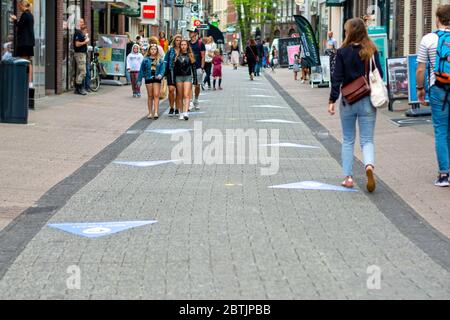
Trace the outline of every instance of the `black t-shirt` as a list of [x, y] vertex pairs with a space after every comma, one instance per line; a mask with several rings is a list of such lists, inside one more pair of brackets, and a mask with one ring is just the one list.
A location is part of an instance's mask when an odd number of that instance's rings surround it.
[[83, 34], [81, 30], [76, 29], [73, 38], [74, 52], [75, 52], [87, 53], [87, 44], [83, 45], [79, 47], [76, 46], [76, 41], [80, 42], [84, 42], [86, 39], [85, 35]]
[[202, 62], [201, 54], [202, 50], [204, 53], [206, 50], [205, 46], [203, 42], [202, 41], [200, 45], [200, 40], [196, 40], [198, 41], [194, 43], [190, 42], [190, 45], [192, 49], [196, 62], [195, 64], [197, 69], [201, 68], [201, 60]]

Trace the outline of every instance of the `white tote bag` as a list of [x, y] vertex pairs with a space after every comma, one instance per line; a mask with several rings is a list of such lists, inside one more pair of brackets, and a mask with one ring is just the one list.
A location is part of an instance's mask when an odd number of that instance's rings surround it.
[[[372, 105], [376, 108], [382, 108], [388, 106], [389, 100], [387, 89], [381, 77], [376, 65], [374, 57], [372, 57], [370, 61], [369, 76], [369, 83], [371, 91], [370, 98]], [[374, 66], [374, 70], [372, 72], [372, 62]]]

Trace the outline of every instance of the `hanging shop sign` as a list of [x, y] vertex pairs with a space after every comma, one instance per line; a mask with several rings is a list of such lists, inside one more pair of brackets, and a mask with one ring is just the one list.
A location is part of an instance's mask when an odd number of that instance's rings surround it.
[[158, 17], [159, 15], [159, 0], [149, 0], [149, 1], [141, 3], [141, 23], [143, 24], [158, 25], [159, 23]]

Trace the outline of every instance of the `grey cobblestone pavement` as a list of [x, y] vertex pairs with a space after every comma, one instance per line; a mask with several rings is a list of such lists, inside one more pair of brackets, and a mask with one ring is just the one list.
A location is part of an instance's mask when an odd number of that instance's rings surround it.
[[[321, 149], [280, 148], [280, 169], [275, 175], [261, 176], [259, 165], [164, 164], [145, 168], [132, 167], [110, 163], [92, 180], [77, 192], [50, 219], [48, 223], [144, 220], [156, 219], [158, 223], [124, 231], [104, 237], [88, 239], [45, 226], [33, 237], [0, 280], [0, 299], [242, 299], [450, 299], [450, 275], [447, 268], [436, 262], [398, 229], [370, 199], [371, 195], [362, 190], [356, 193], [304, 190], [270, 189], [269, 186], [308, 180], [319, 181], [337, 185], [341, 178], [341, 167], [308, 127], [264, 77], [249, 82], [246, 71], [224, 68], [224, 91], [207, 91], [201, 98], [201, 114], [192, 116], [188, 122], [163, 116], [157, 121], [149, 122], [148, 129], [194, 128], [194, 120], [202, 122], [203, 130], [212, 128], [222, 130], [235, 128], [280, 129], [280, 141], [316, 146]], [[169, 160], [174, 143], [169, 135], [138, 131], [130, 133], [140, 136], [115, 158], [122, 161]], [[72, 265], [79, 266], [81, 273], [81, 289], [68, 289], [65, 282], [70, 276], [66, 269]], [[381, 289], [369, 289], [367, 268], [374, 264], [381, 269]], [[284, 119], [300, 123], [257, 123], [262, 119]], [[249, 108], [254, 105], [277, 105], [285, 108]]]

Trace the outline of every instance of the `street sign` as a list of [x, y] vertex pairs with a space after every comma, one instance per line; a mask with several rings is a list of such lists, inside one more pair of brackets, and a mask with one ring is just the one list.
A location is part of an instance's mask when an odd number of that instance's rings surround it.
[[186, 28], [187, 24], [187, 21], [185, 20], [179, 20], [178, 23], [178, 27], [179, 29]]
[[194, 20], [193, 24], [194, 26], [195, 27], [199, 27], [201, 25], [201, 21], [199, 20]]
[[202, 30], [207, 30], [209, 29], [209, 25], [207, 24], [199, 24], [197, 27], [197, 29]]
[[190, 8], [191, 13], [198, 13], [199, 11], [199, 5], [197, 4], [192, 4], [191, 3]]
[[175, 6], [178, 7], [184, 7], [184, 4], [185, 6], [184, 0], [175, 0]]

